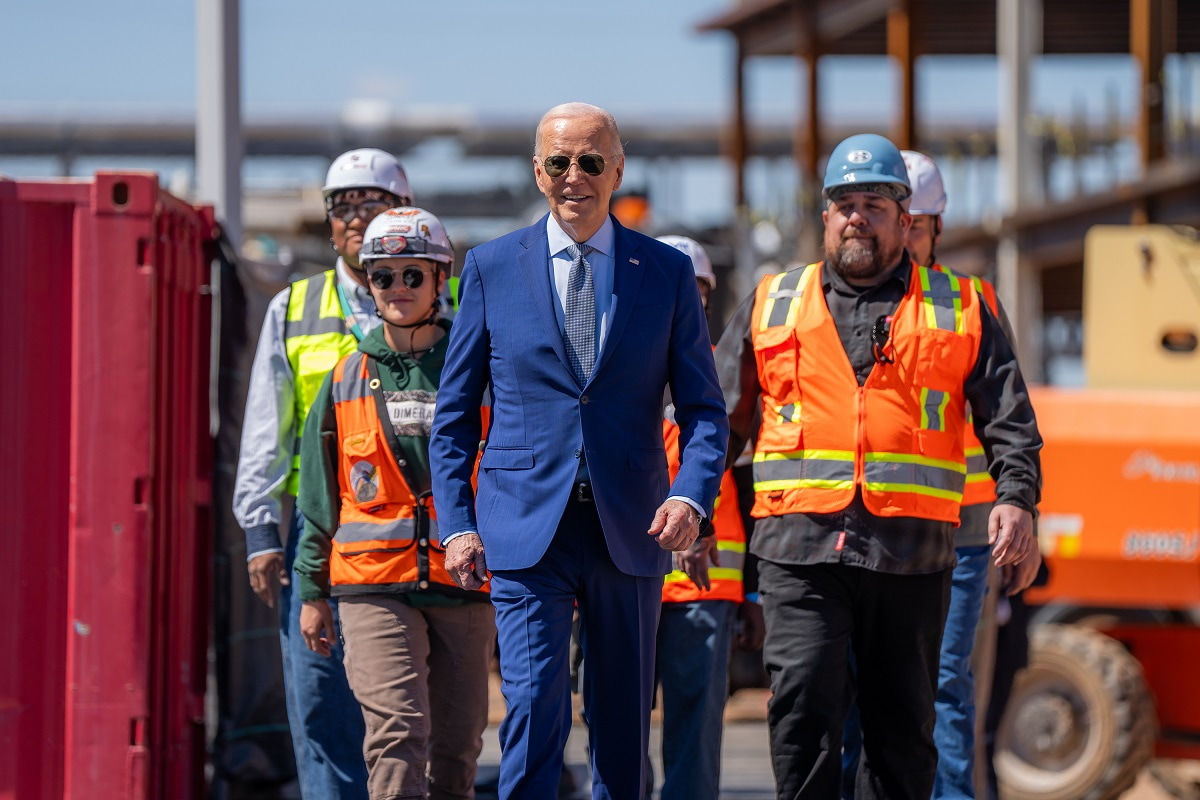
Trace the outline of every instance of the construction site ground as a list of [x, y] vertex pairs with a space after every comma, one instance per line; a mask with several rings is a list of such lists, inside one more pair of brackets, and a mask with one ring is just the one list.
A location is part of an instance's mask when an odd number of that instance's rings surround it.
[[[730, 698], [726, 708], [722, 753], [721, 797], [733, 800], [775, 800], [774, 787], [769, 758], [766, 719], [766, 706], [770, 691], [763, 689], [741, 689]], [[480, 758], [480, 778], [494, 773], [499, 763], [498, 726], [504, 715], [504, 703], [497, 674], [493, 673], [489, 702], [489, 726], [484, 735], [484, 748]], [[569, 737], [566, 753], [567, 766], [578, 786], [576, 793], [568, 796], [581, 799], [591, 797], [587, 787], [587, 731], [578, 718], [579, 702], [575, 695], [576, 722]], [[1144, 770], [1136, 785], [1121, 800], [1172, 800]], [[657, 710], [652, 717], [651, 754], [656, 777], [660, 781], [662, 776], [659, 714]], [[486, 800], [487, 796], [481, 792], [478, 800]]]

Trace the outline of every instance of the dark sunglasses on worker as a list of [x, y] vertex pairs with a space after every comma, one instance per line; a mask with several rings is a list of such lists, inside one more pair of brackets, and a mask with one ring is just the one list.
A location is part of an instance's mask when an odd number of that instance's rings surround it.
[[366, 201], [357, 205], [349, 203], [341, 203], [330, 208], [329, 213], [330, 218], [339, 220], [345, 224], [351, 224], [357, 218], [368, 223], [381, 213], [392, 207], [391, 202], [378, 201]]
[[556, 178], [562, 175], [568, 171], [573, 161], [588, 175], [595, 176], [602, 174], [605, 168], [605, 160], [603, 156], [593, 153], [580, 155], [576, 158], [564, 155], [553, 155], [546, 157], [542, 163], [543, 169], [549, 177]]
[[[397, 277], [396, 271], [389, 268], [380, 268], [370, 272], [368, 278], [374, 286], [381, 290], [386, 290], [392, 287]], [[399, 277], [404, 286], [410, 289], [420, 288], [424, 281], [426, 271], [418, 267], [409, 266], [400, 271]]]

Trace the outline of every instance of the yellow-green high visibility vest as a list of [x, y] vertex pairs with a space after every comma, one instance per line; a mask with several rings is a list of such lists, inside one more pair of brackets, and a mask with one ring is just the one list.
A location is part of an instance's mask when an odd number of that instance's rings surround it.
[[284, 331], [285, 350], [294, 375], [294, 408], [296, 437], [291, 471], [287, 483], [287, 490], [294, 495], [298, 494], [299, 483], [300, 439], [307, 414], [325, 377], [341, 358], [357, 348], [357, 341], [347, 325], [338, 296], [336, 271], [331, 269], [316, 277], [296, 281], [291, 285]]

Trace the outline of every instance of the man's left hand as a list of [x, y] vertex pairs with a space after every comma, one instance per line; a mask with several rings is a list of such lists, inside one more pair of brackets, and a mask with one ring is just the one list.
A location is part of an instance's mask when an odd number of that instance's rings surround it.
[[998, 568], [1023, 561], [1036, 546], [1033, 534], [1033, 520], [1032, 513], [1017, 506], [1009, 504], [995, 504], [989, 518], [989, 544], [991, 544], [994, 562]]
[[719, 553], [715, 536], [703, 538], [697, 538], [689, 548], [675, 555], [675, 561], [678, 569], [684, 572], [697, 587], [706, 591], [711, 588], [711, 582], [709, 578], [709, 565], [719, 566]]
[[699, 536], [699, 521], [697, 513], [693, 507], [680, 500], [668, 499], [659, 508], [647, 533], [655, 537], [660, 547], [665, 550], [678, 552], [688, 549]]

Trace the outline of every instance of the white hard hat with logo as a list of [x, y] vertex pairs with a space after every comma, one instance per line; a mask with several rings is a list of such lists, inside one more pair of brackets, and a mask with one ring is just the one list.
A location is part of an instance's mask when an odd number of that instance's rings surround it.
[[454, 262], [454, 250], [443, 224], [435, 215], [421, 208], [409, 207], [397, 207], [384, 212], [372, 220], [364, 232], [360, 260], [365, 265], [370, 261], [389, 258], [412, 258], [432, 260], [449, 265]]
[[696, 240], [680, 235], [666, 235], [657, 237], [657, 240], [673, 247], [690, 257], [697, 278], [705, 281], [711, 290], [716, 288], [717, 279], [709, 257], [703, 247]]
[[334, 160], [328, 171], [322, 192], [328, 207], [335, 192], [352, 189], [376, 189], [388, 192], [397, 197], [402, 205], [412, 205], [413, 199], [405, 171], [397, 159], [384, 151], [372, 148], [362, 148], [343, 153]]
[[912, 190], [909, 213], [913, 215], [942, 215], [945, 210], [947, 198], [942, 177], [938, 168], [934, 161], [926, 155], [915, 151], [905, 150], [901, 152], [907, 171]]

